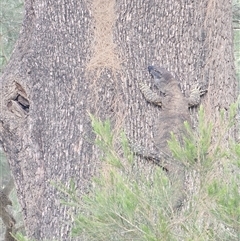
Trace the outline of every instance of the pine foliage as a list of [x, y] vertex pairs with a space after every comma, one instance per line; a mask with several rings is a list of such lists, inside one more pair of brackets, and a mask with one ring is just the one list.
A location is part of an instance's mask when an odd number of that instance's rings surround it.
[[164, 171], [157, 166], [150, 177], [146, 177], [141, 169], [135, 168], [137, 164], [129, 146], [127, 139], [123, 132], [120, 136], [121, 148], [117, 148], [114, 142], [114, 136], [109, 121], [102, 122], [91, 116], [93, 129], [96, 135], [95, 143], [102, 152], [102, 161], [107, 170], [99, 173], [98, 177], [94, 178], [89, 193], [78, 199], [74, 182], [71, 180], [70, 188], [60, 186], [73, 202], [64, 202], [65, 205], [75, 206], [79, 212], [74, 218], [74, 226], [72, 230], [72, 236], [80, 236], [87, 240], [125, 240], [153, 241], [165, 240], [240, 240], [240, 193], [239, 189], [240, 157], [240, 145], [229, 140], [227, 144], [224, 138], [229, 130], [233, 126], [237, 105], [232, 105], [229, 114], [228, 122], [222, 132], [214, 136], [216, 145], [210, 144], [213, 137], [213, 123], [207, 122], [202, 106], [199, 111], [199, 128], [193, 133], [189, 125], [185, 123], [187, 133], [184, 137], [184, 146], [180, 146], [173, 134], [169, 144], [174, 157], [186, 165], [189, 173], [194, 173], [196, 179], [192, 178], [195, 190], [190, 192], [182, 210], [177, 213], [173, 212], [169, 204], [171, 199], [171, 185]]

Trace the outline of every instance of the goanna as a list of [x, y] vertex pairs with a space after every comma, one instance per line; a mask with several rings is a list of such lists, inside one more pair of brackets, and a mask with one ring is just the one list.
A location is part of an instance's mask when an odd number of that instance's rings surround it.
[[155, 146], [154, 151], [145, 150], [142, 148], [134, 148], [135, 153], [149, 159], [151, 159], [165, 170], [166, 170], [169, 175], [170, 180], [174, 189], [174, 193], [172, 203], [173, 209], [178, 209], [182, 204], [185, 196], [184, 193], [185, 169], [184, 165], [173, 158], [168, 147], [168, 141], [171, 137], [171, 132], [178, 138], [180, 142], [185, 130], [184, 123], [186, 120], [190, 124], [190, 118], [189, 107], [195, 106], [200, 103], [200, 96], [206, 93], [207, 90], [202, 88], [205, 86], [198, 86], [191, 90], [190, 98], [188, 98], [183, 95], [180, 88], [180, 84], [169, 71], [162, 67], [149, 66], [148, 69], [154, 80], [155, 85], [159, 91], [159, 93], [153, 92], [146, 84], [142, 83], [140, 85], [140, 89], [142, 93], [147, 101], [162, 108], [162, 112], [155, 125], [154, 132], [154, 144]]

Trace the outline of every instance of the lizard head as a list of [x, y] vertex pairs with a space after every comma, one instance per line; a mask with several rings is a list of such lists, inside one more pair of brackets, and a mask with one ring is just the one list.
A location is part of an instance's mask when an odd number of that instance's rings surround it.
[[148, 70], [151, 75], [152, 76], [154, 80], [154, 84], [160, 89], [162, 93], [165, 93], [165, 88], [166, 86], [172, 78], [172, 77], [171, 73], [164, 68], [162, 67], [148, 66]]
[[161, 69], [157, 68], [153, 66], [148, 66], [148, 70], [149, 72], [152, 76], [153, 77], [156, 84], [160, 83], [162, 77], [162, 73]]

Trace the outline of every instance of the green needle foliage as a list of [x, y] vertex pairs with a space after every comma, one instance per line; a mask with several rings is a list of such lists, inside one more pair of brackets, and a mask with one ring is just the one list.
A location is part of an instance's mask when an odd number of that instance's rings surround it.
[[22, 234], [20, 233], [18, 233], [12, 236], [18, 241], [34, 241], [36, 240], [31, 240], [26, 237]]
[[228, 134], [231, 128], [236, 128], [235, 123], [238, 104], [232, 104], [228, 113], [227, 122], [222, 111], [220, 114], [220, 125], [223, 129], [217, 133], [213, 133], [213, 124], [207, 121], [203, 108], [200, 106], [199, 115], [199, 125], [197, 130], [193, 133], [186, 122], [185, 122], [187, 135], [183, 138], [185, 143], [182, 145], [178, 142], [176, 137], [172, 134], [172, 138], [169, 142], [169, 146], [175, 158], [185, 164], [188, 169], [189, 173], [194, 172], [200, 181], [193, 183], [196, 192], [188, 193], [189, 199], [189, 209], [185, 209], [182, 215], [186, 218], [182, 226], [183, 230], [187, 230], [183, 235], [186, 240], [240, 240], [240, 191], [239, 187], [240, 183], [240, 144], [236, 143], [229, 139]]
[[[240, 240], [240, 199], [239, 195], [240, 171], [240, 145], [227, 140], [222, 150], [221, 146], [224, 141], [223, 136], [233, 125], [236, 112], [236, 105], [231, 108], [229, 123], [223, 123], [224, 131], [218, 135], [218, 142], [214, 149], [211, 145], [213, 124], [205, 121], [204, 110], [200, 109], [198, 130], [193, 134], [188, 124], [186, 123], [187, 134], [184, 138], [184, 146], [180, 146], [174, 135], [169, 143], [174, 157], [183, 162], [190, 171], [200, 174], [201, 183], [192, 183], [196, 188], [195, 192], [189, 194], [185, 210], [177, 216], [171, 212], [168, 201], [171, 197], [171, 186], [164, 172], [157, 167], [151, 178], [147, 178], [142, 171], [138, 168], [124, 135], [120, 136], [122, 154], [118, 153], [114, 142], [109, 120], [103, 123], [92, 117], [93, 124], [97, 137], [96, 143], [103, 152], [103, 162], [109, 165], [109, 175], [102, 173], [94, 180], [89, 194], [80, 199], [76, 193], [76, 187], [73, 180], [71, 180], [69, 189], [62, 185], [56, 187], [71, 198], [63, 204], [78, 208], [80, 215], [76, 216], [73, 231], [74, 236], [84, 235], [87, 240], [190, 240]], [[0, 27], [1, 31], [0, 52], [0, 73], [9, 59], [20, 29], [23, 15], [23, 2], [19, 0], [1, 0], [1, 20]], [[235, 61], [238, 77], [240, 64], [239, 51], [239, 41], [240, 37], [239, 24], [239, 1], [235, 0], [233, 4], [234, 23]], [[27, 240], [23, 235], [17, 234], [17, 240]]]
[[[89, 195], [85, 195], [80, 199], [76, 198], [77, 194], [74, 185], [71, 183], [72, 188], [65, 188], [61, 185], [57, 187], [65, 194], [71, 197], [71, 199], [78, 200], [75, 203], [79, 211], [76, 217], [72, 231], [73, 236], [82, 236], [87, 240], [147, 240], [155, 241], [160, 240], [175, 240], [170, 231], [171, 227], [170, 215], [171, 213], [171, 208], [168, 204], [171, 186], [165, 174], [158, 166], [151, 178], [146, 178], [143, 172], [135, 170], [138, 168], [134, 162], [134, 157], [129, 147], [126, 136], [122, 133], [120, 136], [121, 148], [121, 152], [116, 151], [113, 133], [111, 129], [109, 121], [102, 122], [91, 116], [94, 131], [97, 137], [95, 143], [103, 153], [102, 159], [108, 172], [101, 172], [98, 176], [94, 178]], [[74, 202], [64, 200], [64, 203], [72, 207]]]
[[189, 167], [193, 165], [199, 164], [199, 161], [203, 162], [203, 161], [207, 162], [206, 156], [209, 151], [210, 146], [211, 142], [212, 129], [213, 127], [212, 123], [207, 123], [205, 120], [204, 111], [202, 106], [200, 106], [199, 113], [199, 124], [198, 128], [194, 134], [190, 126], [187, 122], [184, 123], [186, 131], [186, 135], [184, 136], [183, 137], [183, 145], [180, 144], [177, 138], [177, 137], [172, 134], [171, 139], [172, 140], [168, 141], [169, 147], [174, 157], [178, 160], [179, 160], [186, 165], [185, 166]]
[[[138, 166], [128, 144], [126, 136], [122, 132], [117, 143], [121, 143], [121, 148], [116, 147], [114, 135], [109, 121], [101, 122], [91, 115], [92, 124], [96, 137], [95, 143], [102, 152], [103, 171], [98, 174], [93, 180], [89, 193], [78, 199], [77, 190], [72, 179], [70, 188], [58, 185], [58, 189], [68, 195], [72, 201], [64, 201], [64, 205], [75, 206], [77, 213], [74, 218], [74, 225], [72, 229], [72, 236], [80, 236], [85, 240], [115, 240], [119, 241], [124, 240], [154, 241], [165, 240], [203, 240], [239, 240], [240, 226], [240, 194], [239, 190], [240, 156], [240, 145], [230, 141], [226, 144], [225, 135], [233, 126], [237, 106], [232, 104], [228, 120], [221, 133], [213, 133], [213, 124], [207, 122], [202, 106], [199, 111], [199, 127], [194, 133], [186, 122], [186, 133], [183, 146], [179, 143], [173, 134], [169, 146], [175, 158], [185, 164], [189, 173], [194, 173], [198, 179], [191, 178], [194, 190], [187, 193], [188, 197], [184, 206], [178, 213], [173, 212], [169, 204], [171, 199], [171, 183], [163, 170], [157, 166], [148, 178], [142, 169]], [[216, 145], [211, 145], [214, 137]]]

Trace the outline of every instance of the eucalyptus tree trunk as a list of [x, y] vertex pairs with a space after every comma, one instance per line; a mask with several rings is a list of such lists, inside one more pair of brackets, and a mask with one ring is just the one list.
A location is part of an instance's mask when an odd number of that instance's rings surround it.
[[90, 178], [101, 168], [98, 150], [87, 140], [93, 138], [88, 112], [105, 119], [110, 119], [116, 131], [123, 128], [131, 138], [146, 146], [152, 142], [152, 127], [161, 113], [153, 106], [146, 103], [139, 90], [139, 82], [151, 83], [147, 69], [148, 65], [162, 66], [174, 73], [180, 80], [183, 90], [187, 91], [194, 82], [207, 82], [209, 86], [207, 96], [202, 100], [211, 118], [215, 121], [218, 117], [220, 108], [224, 108], [227, 112], [230, 104], [236, 99], [236, 83], [234, 71], [231, 20], [231, 1], [221, 0], [201, 0], [197, 1], [183, 0], [130, 0], [94, 0], [90, 1], [76, 0], [69, 1], [53, 0], [25, 0], [25, 16], [20, 36], [11, 59], [2, 77], [1, 82], [0, 139], [8, 158], [23, 212], [26, 229], [29, 236], [38, 240], [47, 239], [70, 240], [69, 235], [71, 224], [71, 218], [66, 207], [61, 205], [58, 191], [51, 185], [51, 181], [66, 183], [72, 178], [76, 181], [80, 192], [84, 192], [88, 186]]

